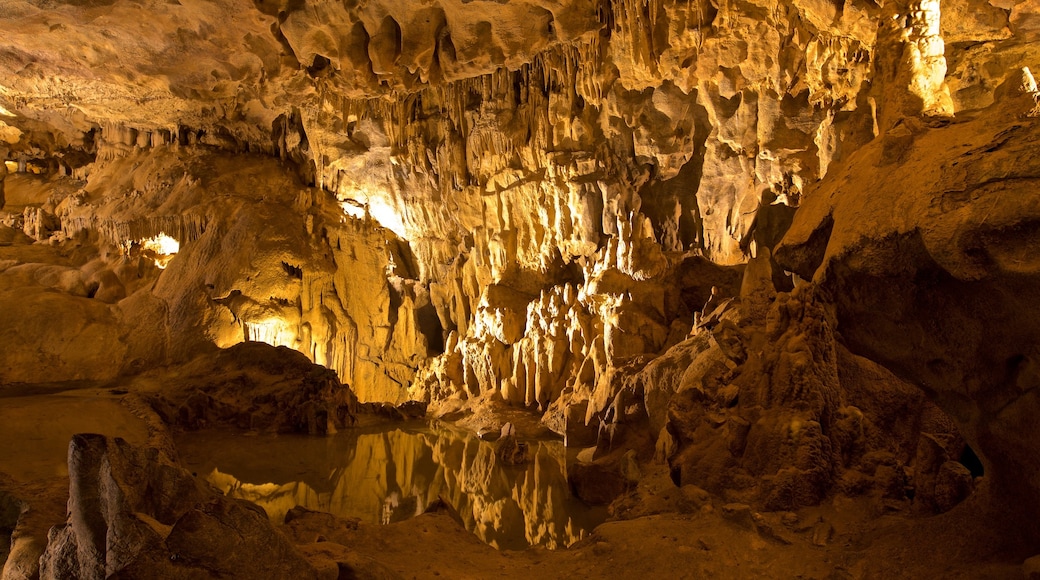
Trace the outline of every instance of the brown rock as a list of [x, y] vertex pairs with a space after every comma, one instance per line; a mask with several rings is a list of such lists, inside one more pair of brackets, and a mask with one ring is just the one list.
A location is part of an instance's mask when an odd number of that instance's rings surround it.
[[[840, 331], [850, 349], [883, 364], [927, 389], [956, 422], [961, 435], [980, 456], [988, 479], [1034, 520], [1040, 523], [1040, 490], [1036, 489], [1040, 453], [1035, 452], [1040, 435], [1035, 417], [1040, 407], [1036, 394], [1036, 336], [1040, 323], [1033, 304], [1040, 299], [1037, 260], [1021, 254], [1036, 234], [1037, 199], [1031, 186], [1040, 169], [1029, 153], [1040, 139], [1040, 128], [1034, 123], [1022, 123], [1016, 110], [1024, 97], [1008, 94], [971, 122], [934, 127], [916, 126], [912, 143], [889, 172], [875, 172], [885, 156], [881, 141], [865, 147], [845, 170], [846, 178], [825, 182], [806, 199], [777, 255], [780, 262], [815, 281], [834, 297]], [[814, 262], [801, 262], [797, 250], [829, 227], [825, 253]], [[861, 188], [833, 187], [858, 174], [876, 176]], [[1027, 532], [1040, 537], [1040, 528]]]
[[955, 461], [946, 461], [940, 468], [935, 480], [934, 500], [938, 511], [943, 512], [950, 510], [970, 495], [975, 489], [972, 475], [965, 465]]
[[121, 439], [111, 439], [98, 435], [75, 435], [69, 449], [70, 494], [68, 523], [51, 528], [47, 548], [40, 560], [40, 577], [44, 579], [70, 578], [200, 578], [218, 575], [233, 577], [307, 578], [316, 576], [313, 569], [273, 527], [262, 510], [251, 504], [226, 498], [179, 468], [162, 462], [155, 450], [135, 448]]
[[[326, 434], [355, 424], [358, 402], [351, 389], [339, 382], [334, 372], [312, 363], [302, 354], [284, 347], [273, 347], [264, 343], [246, 342], [221, 350], [212, 349], [181, 368], [155, 372], [168, 384], [161, 392], [149, 396], [151, 405], [168, 423], [190, 429], [222, 425], [262, 431]], [[397, 417], [403, 419], [404, 414], [391, 407]]]

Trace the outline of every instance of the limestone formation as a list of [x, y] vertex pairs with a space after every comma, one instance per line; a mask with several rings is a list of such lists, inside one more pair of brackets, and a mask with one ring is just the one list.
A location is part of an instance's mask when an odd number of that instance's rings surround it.
[[[864, 147], [844, 170], [846, 178], [823, 184], [805, 199], [780, 252], [781, 261], [832, 297], [841, 334], [852, 348], [889, 367], [925, 390], [957, 421], [960, 434], [983, 459], [988, 477], [1026, 509], [1034, 510], [1036, 464], [1031, 449], [1039, 440], [1030, 419], [1036, 408], [1033, 401], [1035, 328], [1032, 318], [1036, 269], [1032, 253], [1035, 219], [1040, 202], [1032, 189], [1038, 174], [1030, 151], [1037, 141], [1037, 125], [1026, 116], [1034, 100], [1009, 86], [1000, 101], [976, 116], [938, 130], [913, 124], [903, 141], [899, 164], [893, 164], [884, 138]], [[853, 174], [885, 166], [890, 169], [869, 186], [869, 195], [857, 192]]]
[[[456, 0], [175, 0], [5, 0], [0, 15], [0, 397], [90, 388], [123, 397], [159, 431], [223, 426], [255, 432], [331, 434], [354, 426], [359, 412], [399, 421], [433, 415], [499, 440], [463, 450], [479, 457], [454, 469], [478, 473], [493, 460], [569, 481], [580, 496], [639, 518], [678, 503], [648, 499], [645, 483], [658, 476], [718, 499], [721, 521], [772, 545], [795, 546], [792, 534], [808, 534], [816, 548], [829, 549], [846, 530], [811, 513], [848, 502], [928, 523], [977, 520], [1002, 530], [1023, 528], [1017, 541], [1007, 540], [1002, 563], [1040, 553], [1040, 427], [1036, 426], [1038, 370], [1037, 192], [1040, 95], [1032, 70], [1040, 65], [1040, 4], [1035, 0], [511, 0], [507, 2]], [[48, 547], [45, 574], [111, 575], [128, 565], [174, 571], [182, 562], [100, 556], [136, 545], [147, 555], [194, 549], [200, 569], [224, 571], [215, 553], [176, 533], [175, 521], [106, 498], [121, 516], [110, 521], [79, 504]], [[540, 508], [535, 487], [518, 486], [513, 502], [490, 501], [459, 517], [496, 542], [494, 524]], [[227, 499], [198, 499], [187, 522], [208, 534], [225, 523], [254, 530], [249, 509]], [[88, 464], [151, 459], [105, 438], [74, 442]], [[542, 472], [529, 451], [546, 429], [561, 437], [571, 457]], [[352, 569], [344, 549], [311, 544], [323, 574]], [[884, 562], [831, 573], [855, 577], [891, 571]], [[388, 521], [419, 510], [400, 502], [387, 506]]]
[[263, 343], [247, 342], [200, 356], [174, 371], [167, 370], [142, 376], [141, 381], [163, 383], [161, 390], [141, 395], [167, 425], [194, 430], [206, 427], [231, 426], [250, 431], [320, 435], [334, 433], [357, 423], [358, 401], [348, 386], [342, 385], [332, 371], [312, 363], [299, 353], [284, 347], [273, 348]]
[[212, 576], [287, 578], [317, 577], [315, 572], [285, 538], [272, 528], [263, 511], [245, 502], [225, 498], [183, 470], [161, 462], [153, 449], [134, 448], [122, 440], [87, 434], [74, 436], [69, 449], [70, 496], [68, 522], [50, 530], [47, 549], [40, 560], [40, 579], [130, 577], [173, 578], [207, 578]]

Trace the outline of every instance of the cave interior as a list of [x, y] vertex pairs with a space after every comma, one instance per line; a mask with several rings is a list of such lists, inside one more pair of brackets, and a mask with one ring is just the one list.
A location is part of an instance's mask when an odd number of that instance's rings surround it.
[[1040, 89], [1029, 67], [1040, 67], [1040, 0], [0, 0], [0, 579], [391, 578], [1040, 578]]

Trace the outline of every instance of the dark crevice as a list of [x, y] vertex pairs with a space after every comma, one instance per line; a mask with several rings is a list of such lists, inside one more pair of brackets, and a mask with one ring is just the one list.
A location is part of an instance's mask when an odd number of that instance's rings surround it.
[[984, 466], [981, 460], [970, 446], [965, 445], [963, 450], [958, 460], [962, 464], [967, 467], [973, 477], [980, 477], [984, 475]]
[[419, 331], [426, 337], [428, 353], [429, 356], [436, 356], [444, 353], [445, 347], [445, 332], [442, 326], [435, 307], [429, 303], [417, 309], [416, 315]]
[[302, 268], [292, 265], [282, 260], [281, 265], [286, 274], [292, 278], [302, 280], [303, 274]]

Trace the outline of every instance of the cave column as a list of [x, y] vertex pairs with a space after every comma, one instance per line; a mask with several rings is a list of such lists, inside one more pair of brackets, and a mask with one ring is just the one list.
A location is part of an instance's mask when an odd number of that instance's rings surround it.
[[919, 116], [953, 116], [953, 106], [948, 87], [945, 82], [947, 67], [945, 56], [945, 46], [940, 27], [941, 13], [939, 0], [896, 0], [885, 5], [884, 13], [879, 29], [876, 47], [874, 75], [877, 131], [883, 134], [905, 118]]

